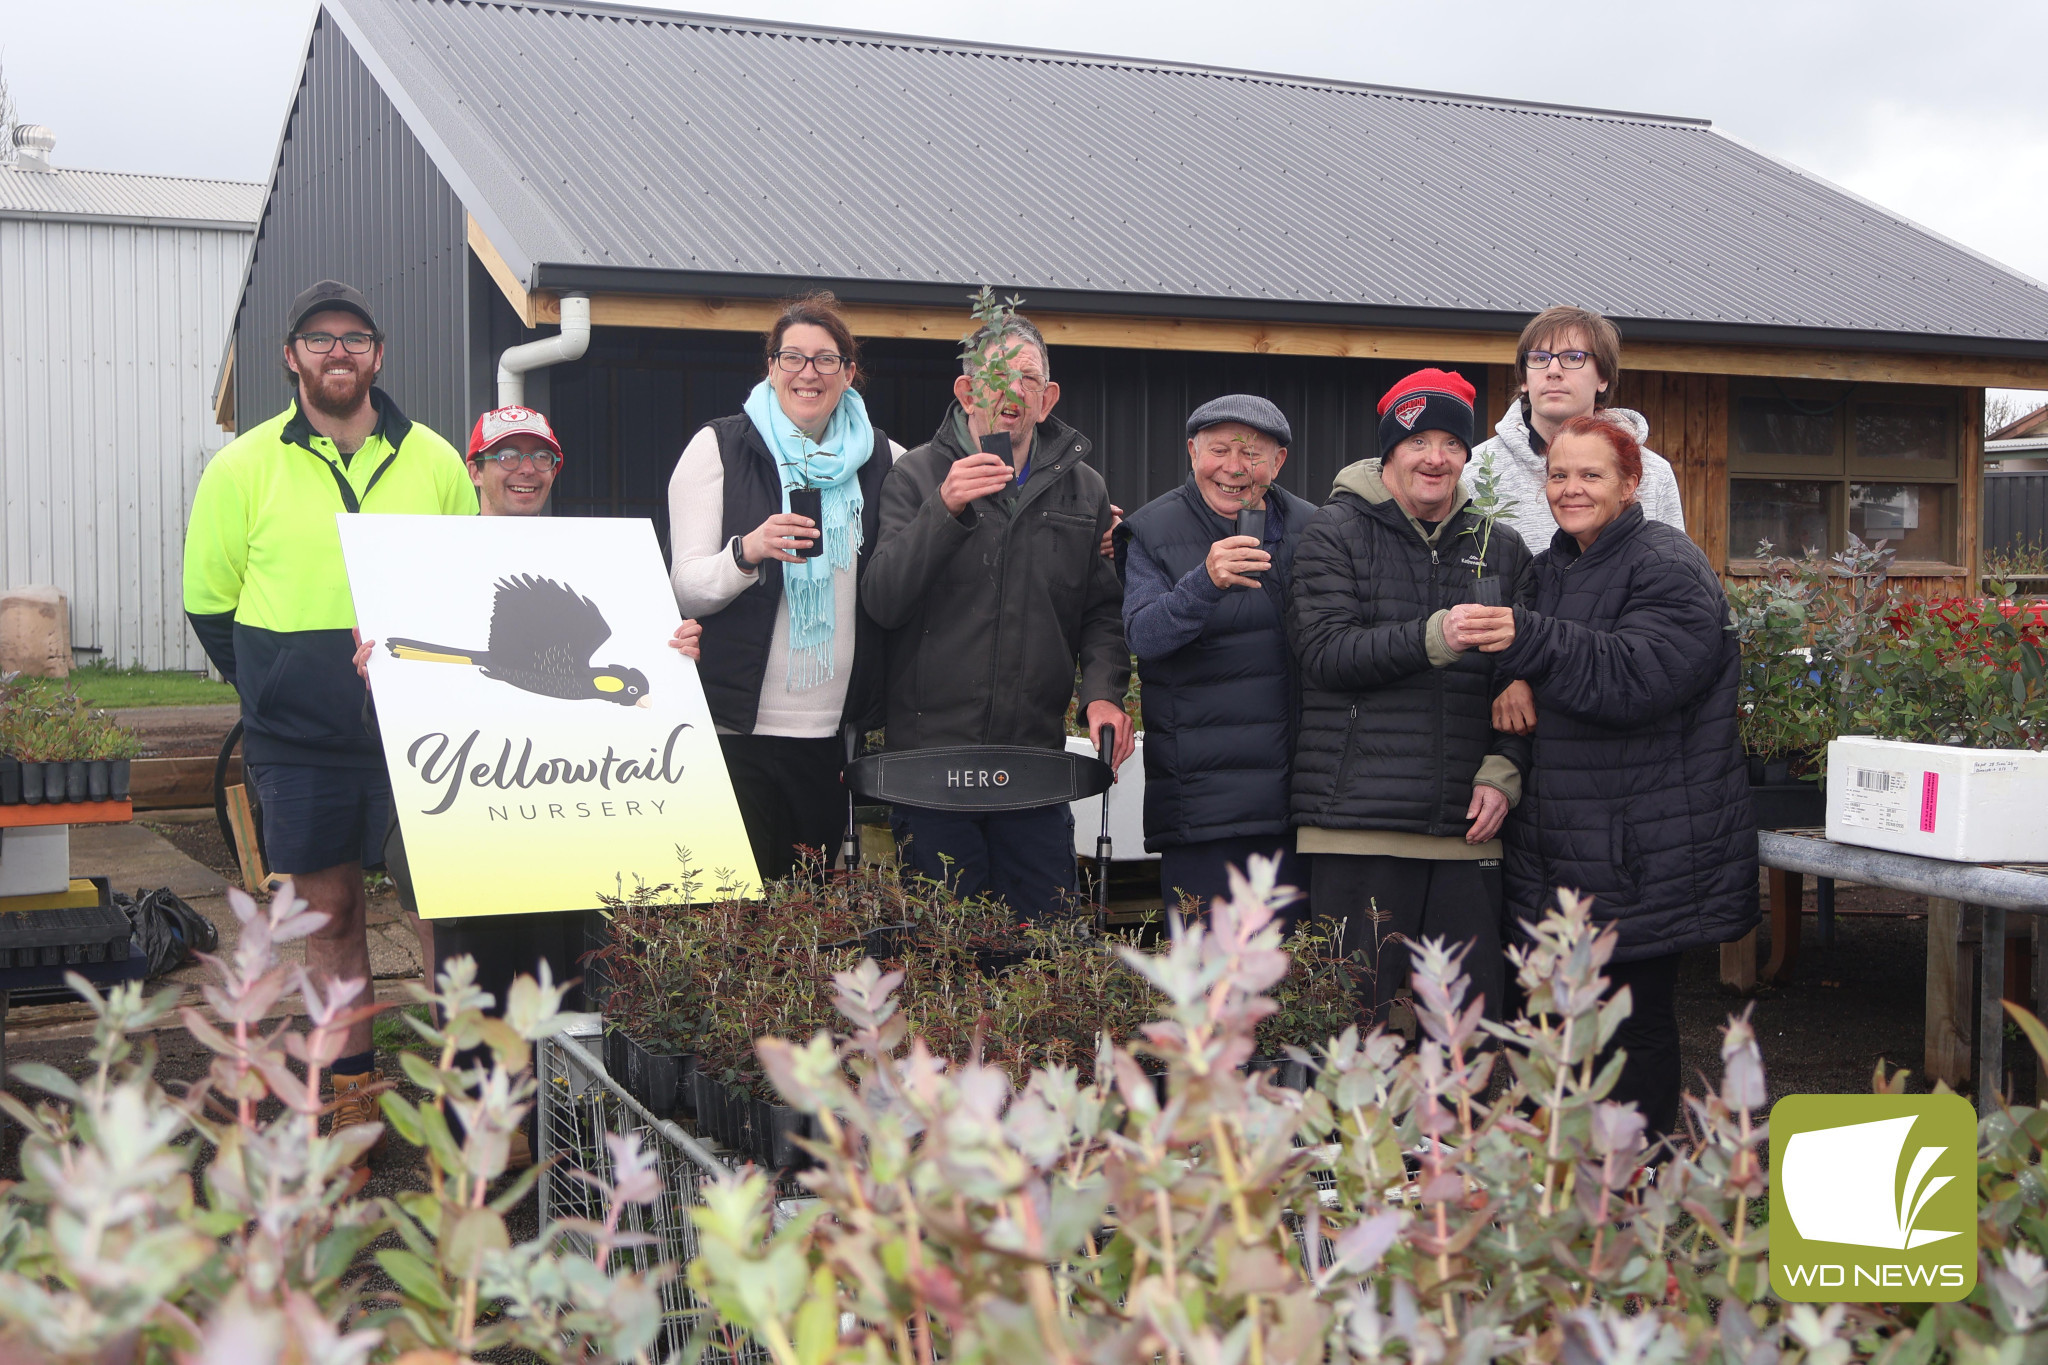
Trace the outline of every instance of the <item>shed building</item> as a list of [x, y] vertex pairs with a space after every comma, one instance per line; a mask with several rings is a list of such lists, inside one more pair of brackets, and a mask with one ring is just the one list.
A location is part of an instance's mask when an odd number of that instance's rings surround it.
[[184, 621], [181, 586], [184, 527], [203, 463], [224, 441], [209, 402], [229, 333], [264, 185], [53, 167], [47, 130], [37, 129], [29, 153], [0, 168], [0, 570], [6, 585], [53, 584], [68, 595], [72, 646], [88, 656], [155, 669], [202, 669], [207, 661]]
[[696, 425], [735, 410], [760, 371], [759, 337], [778, 297], [822, 285], [839, 293], [864, 340], [867, 400], [879, 426], [911, 444], [942, 418], [972, 289], [1017, 293], [1050, 340], [1063, 415], [1090, 435], [1115, 500], [1133, 508], [1184, 477], [1183, 415], [1217, 392], [1249, 389], [1277, 401], [1298, 434], [1283, 483], [1319, 501], [1339, 466], [1372, 451], [1375, 396], [1419, 363], [1458, 368], [1479, 386], [1491, 420], [1513, 399], [1515, 334], [1536, 310], [1571, 301], [1614, 317], [1626, 337], [1618, 402], [1642, 411], [1679, 478], [1691, 534], [1726, 573], [1750, 572], [1755, 545], [1839, 547], [1850, 531], [1899, 546], [1901, 574], [1929, 589], [1967, 579], [1979, 552], [1982, 389], [2048, 386], [2048, 294], [2038, 283], [1691, 119], [1513, 102], [1230, 70], [569, 3], [328, 0], [314, 20], [235, 325], [242, 366], [217, 396], [223, 421], [260, 422], [287, 398], [274, 364], [286, 301], [309, 280], [332, 274], [364, 286], [392, 334], [384, 384], [411, 415], [454, 437], [493, 399], [496, 356], [553, 330], [564, 294], [587, 294], [594, 335], [582, 358], [530, 376], [525, 397], [551, 414], [570, 453], [556, 499], [565, 511], [664, 518], [673, 459]]

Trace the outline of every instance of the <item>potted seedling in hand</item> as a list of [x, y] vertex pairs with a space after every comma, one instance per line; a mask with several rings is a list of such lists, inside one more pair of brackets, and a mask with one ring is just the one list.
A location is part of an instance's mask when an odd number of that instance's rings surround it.
[[800, 455], [799, 462], [794, 468], [786, 461], [782, 463], [781, 470], [787, 491], [790, 513], [807, 518], [816, 530], [808, 544], [794, 549], [793, 553], [804, 560], [825, 554], [823, 509], [822, 504], [823, 489], [813, 484], [810, 466], [812, 454], [819, 448], [810, 436], [793, 425], [790, 433], [799, 442]]
[[1518, 501], [1504, 493], [1494, 464], [1492, 451], [1487, 451], [1480, 461], [1472, 481], [1473, 493], [1469, 505], [1478, 522], [1467, 528], [1465, 534], [1472, 535], [1476, 542], [1474, 603], [1486, 606], [1501, 606], [1503, 590], [1498, 577], [1486, 577], [1486, 560], [1496, 522], [1516, 511]]
[[[1025, 409], [1027, 403], [1017, 387], [1021, 376], [1012, 360], [1013, 347], [1005, 343], [1005, 326], [1024, 302], [1019, 296], [998, 299], [991, 288], [985, 285], [974, 298], [971, 312], [976, 326], [962, 344], [961, 359], [974, 365], [969, 374], [973, 406], [992, 427], [1006, 408]], [[979, 449], [1009, 462], [1015, 458], [1012, 437], [1008, 431], [991, 430], [979, 437]]]

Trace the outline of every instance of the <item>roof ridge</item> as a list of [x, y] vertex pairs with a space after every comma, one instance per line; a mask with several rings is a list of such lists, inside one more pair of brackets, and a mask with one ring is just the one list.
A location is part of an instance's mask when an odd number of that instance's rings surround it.
[[831, 41], [870, 43], [953, 50], [973, 54], [1087, 64], [1227, 79], [1591, 119], [1713, 129], [1711, 119], [1460, 93], [1245, 68], [873, 30], [852, 29], [599, 0], [435, 0], [442, 4], [570, 13], [700, 27], [727, 28]]
[[[153, 172], [121, 171], [64, 165], [51, 168], [56, 175], [87, 174], [159, 181], [174, 181], [179, 183], [230, 186], [262, 190], [268, 188], [265, 182], [206, 177], [173, 175]], [[0, 168], [22, 174], [44, 175], [52, 172], [24, 171], [12, 165]]]

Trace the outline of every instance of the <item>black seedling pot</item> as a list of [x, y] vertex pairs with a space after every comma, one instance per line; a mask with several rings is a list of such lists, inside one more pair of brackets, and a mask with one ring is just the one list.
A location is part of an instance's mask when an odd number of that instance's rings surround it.
[[1476, 604], [1483, 606], [1502, 606], [1502, 585], [1499, 577], [1483, 577], [1474, 581], [1472, 601]]
[[110, 763], [105, 760], [95, 760], [88, 763], [87, 782], [87, 793], [90, 800], [96, 802], [102, 802], [110, 799]]
[[127, 759], [110, 760], [110, 769], [109, 784], [111, 797], [115, 800], [129, 800], [131, 792], [131, 760]]
[[1764, 786], [1782, 786], [1790, 783], [1790, 760], [1774, 760], [1766, 760], [1764, 767]]
[[808, 1116], [796, 1108], [762, 1101], [759, 1105], [760, 1115], [765, 1121], [756, 1127], [757, 1144], [763, 1149], [756, 1154], [777, 1171], [786, 1171], [806, 1168], [813, 1164], [810, 1153], [800, 1146], [797, 1139], [810, 1134]]
[[64, 781], [66, 800], [81, 803], [87, 799], [88, 787], [88, 762], [83, 760], [67, 761], [63, 766], [65, 773]]
[[0, 756], [0, 805], [18, 804], [21, 800], [21, 766], [18, 760], [10, 756]]
[[982, 453], [997, 455], [1007, 463], [1014, 463], [1014, 449], [1011, 434], [1007, 432], [992, 432], [979, 438], [979, 448]]
[[823, 489], [812, 487], [788, 489], [789, 509], [791, 513], [808, 518], [817, 529], [817, 536], [807, 548], [799, 547], [794, 552], [802, 559], [816, 558], [824, 553], [822, 498]]
[[671, 1118], [676, 1112], [682, 1055], [658, 1051], [628, 1036], [625, 1040], [626, 1088], [633, 1097], [657, 1117]]
[[26, 804], [40, 804], [44, 801], [43, 779], [43, 764], [39, 762], [23, 762], [19, 764], [18, 779], [20, 791], [19, 800]]

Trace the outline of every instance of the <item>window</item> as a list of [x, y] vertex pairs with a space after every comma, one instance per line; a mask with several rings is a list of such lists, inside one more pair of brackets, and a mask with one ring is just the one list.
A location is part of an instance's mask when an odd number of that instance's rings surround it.
[[1888, 541], [1901, 563], [1956, 563], [1963, 412], [1957, 391], [1894, 385], [1821, 385], [1759, 381], [1731, 387], [1729, 431], [1729, 554], [1732, 567], [1754, 558], [1759, 541], [1768, 541], [1776, 553], [1797, 555], [1810, 548], [1831, 552], [1842, 549], [1850, 532], [1867, 541]]

